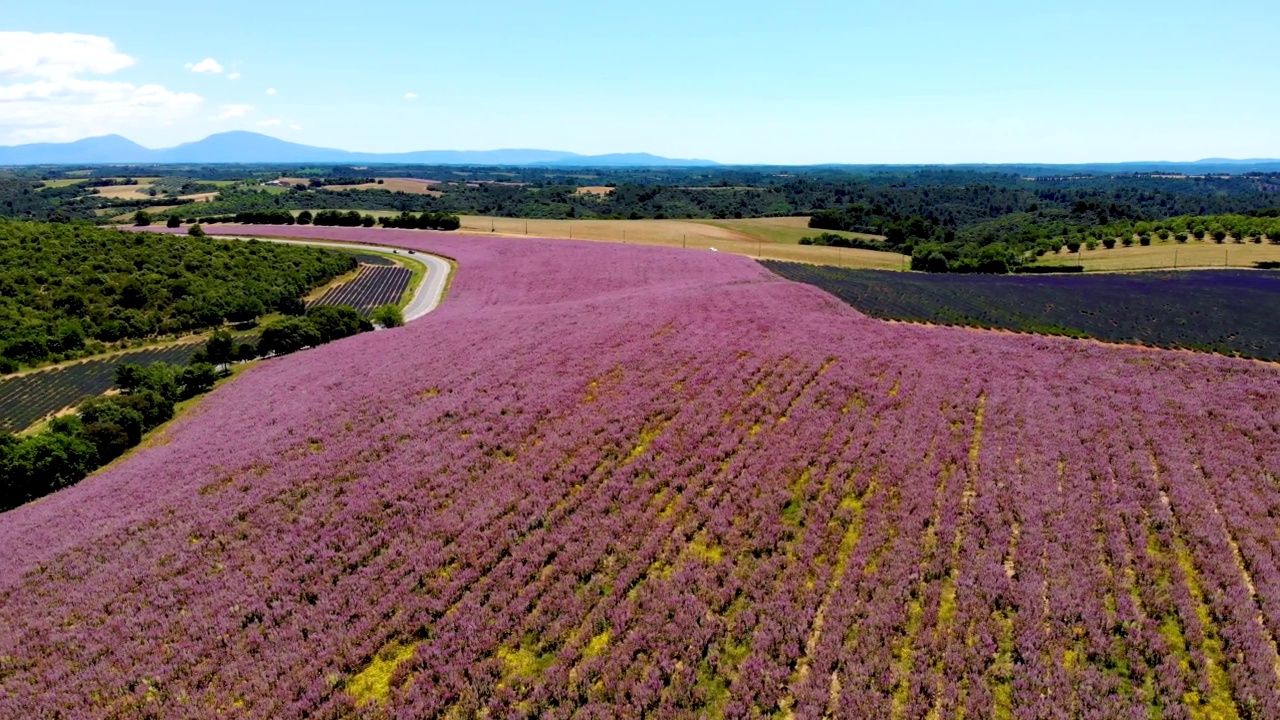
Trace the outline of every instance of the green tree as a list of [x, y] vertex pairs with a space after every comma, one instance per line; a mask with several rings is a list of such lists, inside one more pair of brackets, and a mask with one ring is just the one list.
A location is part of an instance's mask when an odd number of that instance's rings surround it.
[[158, 362], [147, 366], [130, 363], [123, 363], [117, 367], [115, 377], [116, 385], [123, 393], [130, 394], [146, 390], [154, 392], [172, 404], [180, 399], [180, 388], [178, 380], [181, 368], [162, 362]]
[[[114, 425], [123, 433], [127, 441], [126, 448], [137, 444], [147, 428], [142, 412], [125, 404], [116, 402], [114, 398], [103, 397], [90, 400], [80, 407], [80, 418], [86, 427], [104, 424]], [[99, 456], [103, 462], [111, 459], [120, 453]]]
[[194, 237], [201, 238], [207, 236], [201, 225], [198, 223], [190, 226], [188, 230], [188, 235]]
[[319, 332], [309, 320], [303, 317], [288, 317], [270, 323], [264, 327], [257, 347], [260, 353], [280, 355], [291, 353], [307, 347], [319, 345], [321, 341]]
[[169, 228], [179, 228], [182, 223], [181, 218], [177, 214], [173, 214], [168, 217], [165, 225]]
[[181, 372], [178, 379], [181, 397], [185, 399], [208, 392], [221, 376], [213, 365], [209, 363], [195, 363], [184, 368]]
[[318, 332], [321, 344], [350, 336], [371, 328], [368, 322], [354, 308], [345, 305], [337, 306], [318, 306], [308, 309], [305, 317]]
[[372, 319], [374, 323], [384, 328], [390, 328], [399, 327], [404, 325], [403, 315], [400, 308], [394, 304], [386, 304], [375, 309], [372, 314]]
[[232, 335], [224, 330], [215, 331], [204, 347], [208, 361], [216, 366], [224, 366], [231, 362], [233, 355], [233, 340]]
[[97, 449], [77, 434], [64, 432], [44, 432], [19, 440], [7, 439], [0, 448], [0, 508], [7, 509], [57, 490], [80, 480], [97, 465]]
[[143, 227], [151, 225], [152, 221], [152, 217], [151, 214], [144, 210], [138, 210], [134, 216], [134, 226]]
[[240, 343], [236, 345], [233, 355], [234, 362], [247, 362], [255, 360], [259, 357], [259, 352], [256, 346], [251, 343]]

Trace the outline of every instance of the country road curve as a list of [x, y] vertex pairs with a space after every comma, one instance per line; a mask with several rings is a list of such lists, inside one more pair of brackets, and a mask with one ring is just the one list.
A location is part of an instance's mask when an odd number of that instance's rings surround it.
[[427, 272], [409, 302], [402, 310], [403, 317], [406, 323], [417, 319], [436, 309], [441, 302], [451, 270], [449, 263], [444, 258], [417, 251], [411, 251], [404, 248], [361, 243], [343, 243], [330, 241], [297, 239], [298, 240], [240, 235], [215, 235], [210, 232], [210, 236], [221, 239], [254, 240], [285, 244], [313, 246], [353, 251], [374, 252], [401, 255], [407, 257], [412, 253], [412, 259], [423, 262], [427, 267]]

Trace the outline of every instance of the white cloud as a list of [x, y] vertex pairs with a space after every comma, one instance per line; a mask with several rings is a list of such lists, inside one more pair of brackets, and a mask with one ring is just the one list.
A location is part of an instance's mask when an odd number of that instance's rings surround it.
[[227, 75], [227, 79], [232, 81], [237, 80], [241, 78], [241, 73], [237, 72], [233, 72]]
[[55, 78], [86, 74], [108, 74], [133, 65], [136, 60], [119, 52], [112, 41], [104, 37], [66, 33], [0, 32], [0, 79], [28, 77]]
[[221, 74], [224, 69], [215, 59], [208, 57], [198, 63], [187, 63], [183, 66], [191, 72], [198, 73]]
[[172, 91], [158, 84], [137, 85], [127, 82], [87, 78], [86, 75], [105, 75], [133, 66], [136, 60], [117, 50], [113, 42], [106, 37], [58, 33], [0, 32], [0, 143], [63, 141], [116, 132], [134, 132], [140, 127], [171, 124], [187, 116], [204, 101], [198, 94]]
[[259, 121], [255, 124], [260, 127], [274, 127], [282, 125], [282, 121], [279, 119], [270, 119], [266, 120]]
[[300, 124], [299, 124], [295, 122], [294, 123], [290, 123], [290, 129], [295, 130], [300, 130], [301, 128]]
[[276, 95], [277, 93], [276, 89], [274, 88], [269, 88], [265, 91], [267, 95]]
[[408, 92], [403, 95], [405, 100], [410, 100], [417, 99], [418, 95], [413, 92]]
[[239, 118], [242, 118], [254, 109], [253, 106], [245, 104], [230, 104], [220, 106], [220, 112], [209, 119], [217, 121]]

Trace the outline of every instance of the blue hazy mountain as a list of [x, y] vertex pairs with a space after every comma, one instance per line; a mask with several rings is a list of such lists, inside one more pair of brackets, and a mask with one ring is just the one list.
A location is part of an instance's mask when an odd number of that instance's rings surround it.
[[[366, 164], [480, 165], [582, 167], [703, 167], [719, 165], [711, 160], [667, 158], [646, 153], [620, 153], [593, 155], [538, 149], [505, 149], [478, 151], [435, 150], [394, 153], [365, 153], [304, 145], [253, 132], [235, 131], [212, 135], [201, 140], [163, 149], [148, 149], [116, 134], [62, 143], [43, 143], [0, 147], [0, 166], [36, 165], [145, 164], [214, 164], [223, 163], [296, 164], [317, 163], [341, 165]], [[828, 164], [820, 166], [858, 171], [908, 170], [933, 167], [998, 172], [1013, 172], [1031, 176], [1149, 172], [1189, 174], [1263, 172], [1280, 172], [1280, 159], [1242, 159], [1212, 158], [1189, 162], [1166, 161], [1058, 164], [1047, 163], [947, 164]]]
[[506, 149], [483, 151], [423, 151], [399, 153], [363, 153], [304, 145], [253, 132], [234, 131], [212, 135], [201, 140], [163, 149], [148, 149], [118, 135], [88, 138], [68, 143], [45, 143], [0, 147], [0, 165], [110, 164], [315, 163], [340, 164], [377, 164], [540, 165], [635, 167], [646, 166], [708, 166], [717, 164], [709, 160], [667, 158], [645, 153], [617, 154], [590, 156], [568, 152], [531, 149]]

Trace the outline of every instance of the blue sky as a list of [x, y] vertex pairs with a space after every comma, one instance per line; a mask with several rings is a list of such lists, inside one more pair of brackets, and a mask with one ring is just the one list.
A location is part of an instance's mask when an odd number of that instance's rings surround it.
[[304, 143], [365, 151], [526, 147], [593, 153], [641, 151], [738, 163], [1070, 162], [1280, 156], [1280, 66], [1274, 41], [1280, 28], [1280, 4], [1272, 0], [1198, 0], [1022, 1], [668, 2], [309, 2], [225, 0], [148, 6], [145, 15], [102, 0], [43, 2], [0, 0], [0, 144], [67, 140], [114, 131], [150, 147], [168, 146], [230, 129], [253, 130]]

